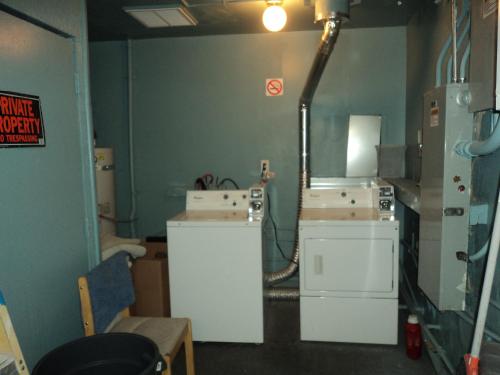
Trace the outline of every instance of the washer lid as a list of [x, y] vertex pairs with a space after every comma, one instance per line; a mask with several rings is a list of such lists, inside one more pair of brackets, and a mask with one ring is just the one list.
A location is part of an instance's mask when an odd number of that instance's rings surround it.
[[187, 211], [184, 211], [166, 222], [168, 226], [175, 225], [184, 225], [188, 224], [201, 225], [208, 225], [211, 223], [218, 224], [222, 223], [225, 225], [261, 225], [263, 219], [259, 218], [251, 218], [246, 210], [229, 211], [217, 210], [191, 210]]

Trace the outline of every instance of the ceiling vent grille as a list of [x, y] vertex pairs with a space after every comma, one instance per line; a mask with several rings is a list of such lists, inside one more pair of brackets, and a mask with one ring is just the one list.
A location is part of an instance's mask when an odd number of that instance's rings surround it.
[[179, 4], [174, 5], [159, 6], [143, 7], [145, 6], [137, 7], [124, 7], [123, 10], [144, 25], [149, 28], [177, 27], [182, 26], [194, 26], [198, 23], [194, 16], [183, 6]]

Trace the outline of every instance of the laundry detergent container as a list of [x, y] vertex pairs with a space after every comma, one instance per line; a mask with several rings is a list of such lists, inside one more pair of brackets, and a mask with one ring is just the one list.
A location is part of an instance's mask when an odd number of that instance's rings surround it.
[[166, 367], [155, 343], [144, 336], [126, 333], [107, 333], [81, 338], [63, 345], [46, 354], [37, 364], [32, 372], [32, 375], [152, 375], [159, 374]]

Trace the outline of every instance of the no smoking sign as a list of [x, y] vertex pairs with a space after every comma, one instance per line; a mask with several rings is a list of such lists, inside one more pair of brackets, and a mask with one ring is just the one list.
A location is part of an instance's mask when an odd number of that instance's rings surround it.
[[266, 96], [282, 96], [284, 91], [283, 78], [270, 78], [266, 80], [265, 90]]

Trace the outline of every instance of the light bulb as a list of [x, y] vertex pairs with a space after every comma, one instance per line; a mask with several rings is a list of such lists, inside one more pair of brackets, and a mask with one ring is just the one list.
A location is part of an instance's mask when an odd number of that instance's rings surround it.
[[280, 31], [285, 25], [287, 20], [287, 16], [285, 11], [282, 7], [277, 5], [274, 5], [269, 7], [264, 11], [263, 16], [263, 23], [267, 30], [274, 32]]

